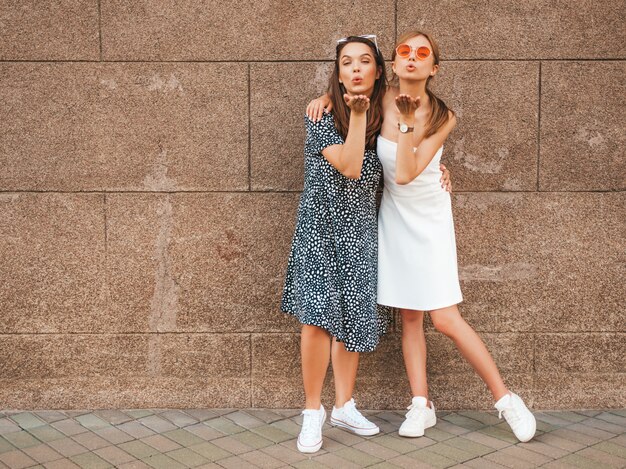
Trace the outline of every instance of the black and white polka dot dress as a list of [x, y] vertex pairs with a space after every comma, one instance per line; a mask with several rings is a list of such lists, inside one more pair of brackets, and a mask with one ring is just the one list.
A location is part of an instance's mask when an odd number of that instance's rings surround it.
[[314, 325], [325, 329], [338, 340], [344, 343], [347, 351], [364, 352], [375, 350], [379, 337], [386, 332], [391, 316], [389, 308], [376, 305], [377, 275], [377, 228], [376, 193], [382, 173], [382, 166], [374, 150], [366, 150], [360, 180], [346, 178], [326, 160], [321, 152], [327, 146], [345, 143], [335, 127], [332, 114], [325, 114], [320, 122], [314, 123], [305, 116], [307, 133], [305, 144], [305, 180], [298, 211], [296, 227], [289, 259], [281, 306], [283, 311], [296, 317], [303, 324]]

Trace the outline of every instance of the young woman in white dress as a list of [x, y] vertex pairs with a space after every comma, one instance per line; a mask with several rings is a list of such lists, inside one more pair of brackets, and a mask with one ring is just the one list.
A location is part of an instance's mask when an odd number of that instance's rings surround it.
[[455, 114], [427, 86], [439, 69], [439, 52], [436, 44], [429, 35], [416, 30], [401, 35], [392, 56], [392, 68], [400, 87], [389, 86], [383, 102], [384, 119], [377, 145], [377, 153], [383, 166], [384, 190], [378, 219], [379, 237], [379, 266], [377, 300], [379, 304], [399, 308], [402, 320], [402, 345], [404, 360], [413, 398], [399, 433], [407, 437], [423, 436], [425, 429], [436, 425], [435, 406], [428, 399], [426, 364], [426, 344], [423, 326], [424, 312], [429, 311], [435, 328], [452, 339], [463, 356], [483, 380], [493, 395], [496, 409], [503, 415], [520, 441], [528, 441], [535, 435], [536, 421], [520, 397], [507, 389], [493, 359], [481, 339], [460, 314], [457, 305], [462, 299], [458, 276], [455, 239], [450, 194], [440, 187], [440, 161], [444, 142], [456, 124]]

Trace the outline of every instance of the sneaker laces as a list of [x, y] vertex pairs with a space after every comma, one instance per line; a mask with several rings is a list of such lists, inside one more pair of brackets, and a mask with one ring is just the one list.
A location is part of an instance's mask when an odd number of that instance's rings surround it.
[[520, 414], [512, 403], [511, 399], [511, 404], [507, 407], [499, 411], [499, 415], [498, 416], [500, 420], [504, 411], [505, 417], [509, 424], [514, 424], [521, 420]]
[[319, 411], [306, 409], [302, 411], [303, 418], [302, 429], [302, 433], [309, 434], [317, 432], [319, 428], [322, 413]]
[[419, 407], [414, 404], [412, 404], [407, 408], [408, 412], [405, 415], [406, 418], [425, 418], [427, 407]]
[[351, 400], [345, 403], [343, 408], [347, 416], [355, 423], [362, 426], [362, 425], [370, 423], [360, 412], [356, 407], [352, 398]]

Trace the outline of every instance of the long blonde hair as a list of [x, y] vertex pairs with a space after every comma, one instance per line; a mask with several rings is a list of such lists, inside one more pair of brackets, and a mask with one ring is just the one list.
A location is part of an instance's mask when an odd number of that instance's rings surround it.
[[[433, 76], [429, 76], [426, 82], [426, 92], [429, 97], [431, 106], [431, 113], [427, 123], [424, 138], [431, 136], [441, 127], [446, 124], [449, 119], [449, 112], [454, 113], [445, 103], [442, 99], [436, 96], [429, 88], [429, 84]], [[439, 65], [439, 48], [437, 44], [428, 33], [416, 30], [412, 30], [404, 33], [398, 39], [392, 54], [392, 61], [395, 61], [396, 55], [396, 48], [401, 44], [415, 37], [422, 36], [426, 38], [430, 43], [435, 65]], [[397, 75], [394, 78], [394, 84], [397, 84], [398, 80]]]

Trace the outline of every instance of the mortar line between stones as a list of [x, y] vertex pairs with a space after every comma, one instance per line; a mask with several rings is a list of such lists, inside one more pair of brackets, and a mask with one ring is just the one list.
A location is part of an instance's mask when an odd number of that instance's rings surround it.
[[[32, 190], [25, 189], [9, 190], [4, 190], [0, 189], [0, 194], [10, 194], [14, 193], [33, 194], [39, 193], [46, 194], [100, 194], [104, 193], [111, 194], [291, 194], [295, 193], [299, 194], [303, 190], [248, 190], [244, 189], [240, 190], [185, 190], [163, 191], [150, 191], [130, 190], [126, 191], [106, 190]], [[537, 193], [535, 188], [530, 190], [455, 190], [453, 194], [471, 194], [478, 193], [507, 194], [524, 194]], [[622, 189], [615, 190], [611, 189], [585, 189], [573, 190], [541, 190], [542, 193], [622, 193], [626, 191]]]
[[108, 226], [107, 209], [108, 211], [107, 202], [107, 193], [103, 193], [104, 213], [104, 249], [105, 261], [104, 265], [105, 273], [105, 311], [108, 315], [109, 309], [109, 288], [110, 284], [109, 279], [108, 256]]
[[538, 111], [537, 144], [537, 171], [536, 190], [540, 192], [540, 155], [541, 147], [540, 149], [541, 141], [541, 114], [542, 80], [542, 63], [540, 60], [539, 65], [538, 88]]
[[[626, 337], [626, 332], [622, 331], [600, 330], [569, 331], [553, 332], [541, 331], [537, 332], [515, 331], [496, 331], [480, 330], [476, 329], [475, 332], [482, 334], [491, 334], [489, 335], [504, 334], [531, 335], [535, 337], [538, 335], [548, 336], [559, 335], [578, 335], [599, 334]], [[297, 331], [230, 331], [221, 330], [217, 331], [180, 331], [158, 332], [161, 336], [174, 335], [222, 334], [239, 335], [251, 335], [255, 334], [270, 335], [286, 335], [286, 334], [298, 336], [301, 333]], [[114, 331], [98, 332], [86, 332], [0, 332], [0, 336], [11, 335], [114, 335], [152, 335], [158, 333], [153, 331], [133, 332], [118, 332]], [[441, 335], [435, 330], [426, 330], [424, 334]]]
[[97, 4], [98, 8], [98, 21], [99, 41], [99, 61], [103, 61], [102, 42], [102, 38], [101, 17], [101, 0], [98, 0]]
[[247, 150], [248, 162], [248, 191], [251, 191], [251, 128], [251, 68], [250, 64], [247, 64], [247, 71], [248, 105], [248, 146]]
[[[309, 59], [305, 60], [291, 59], [241, 60], [193, 60], [189, 59], [183, 60], [117, 60], [113, 59], [105, 60], [82, 60], [78, 59], [74, 60], [69, 59], [63, 60], [44, 60], [22, 59], [0, 59], [0, 63], [95, 63], [99, 62], [110, 63], [184, 63], [204, 63], [229, 64], [238, 63], [242, 64], [269, 63], [332, 63], [333, 59]], [[544, 58], [540, 59], [534, 58], [447, 58], [441, 62], [534, 62], [538, 61], [547, 62], [622, 62], [626, 61], [626, 57], [622, 58], [590, 58], [586, 59], [574, 58]]]
[[253, 405], [253, 364], [252, 341], [252, 333], [250, 333], [248, 337], [249, 337], [249, 357], [250, 369], [249, 380], [250, 384], [249, 399], [249, 404], [252, 409]]
[[396, 44], [397, 43], [398, 33], [397, 34], [398, 28], [397, 22], [398, 10], [398, 0], [395, 0], [394, 5], [394, 44]]

